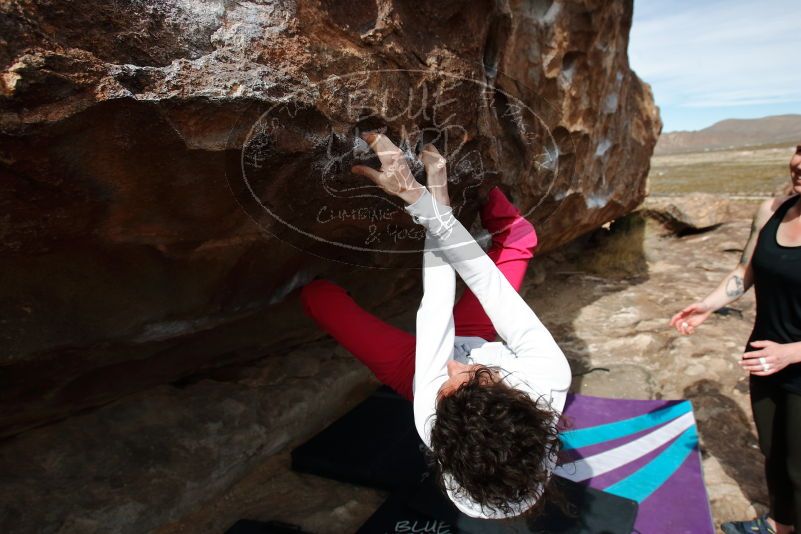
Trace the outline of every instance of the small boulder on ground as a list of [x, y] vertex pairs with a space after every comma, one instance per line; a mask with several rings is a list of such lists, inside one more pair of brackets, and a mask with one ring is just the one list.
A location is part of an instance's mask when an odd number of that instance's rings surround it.
[[724, 223], [733, 220], [734, 216], [729, 200], [725, 197], [704, 193], [697, 193], [678, 197], [649, 197], [643, 206], [643, 213], [661, 223], [671, 232], [677, 234], [683, 234], [714, 229]]

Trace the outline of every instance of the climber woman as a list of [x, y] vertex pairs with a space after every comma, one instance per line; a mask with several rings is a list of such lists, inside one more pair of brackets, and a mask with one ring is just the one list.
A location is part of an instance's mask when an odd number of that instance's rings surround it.
[[725, 533], [801, 533], [801, 145], [798, 145], [790, 161], [791, 195], [762, 202], [754, 217], [751, 232], [738, 265], [724, 278], [719, 287], [703, 299], [686, 307], [671, 318], [670, 323], [680, 334], [689, 335], [715, 311], [739, 298], [753, 285], [756, 298], [756, 320], [739, 364], [749, 375], [751, 403], [761, 450], [765, 457], [765, 471], [770, 498], [769, 513], [750, 521], [724, 523], [722, 527]]
[[[491, 248], [486, 254], [459, 221], [453, 216], [448, 196], [445, 160], [430, 143], [420, 157], [426, 169], [428, 190], [414, 179], [399, 149], [383, 134], [366, 133], [362, 136], [381, 160], [381, 171], [364, 166], [354, 166], [352, 172], [368, 177], [387, 193], [400, 197], [407, 205], [404, 209], [427, 231], [423, 256], [423, 296], [417, 313], [416, 338], [382, 322], [357, 306], [340, 287], [322, 280], [312, 281], [301, 293], [306, 313], [371, 369], [381, 381], [413, 401], [415, 425], [438, 470], [438, 481], [459, 510], [470, 516], [495, 519], [535, 514], [542, 508], [544, 490], [550, 478], [560, 444], [556, 427], [572, 379], [568, 362], [557, 344], [532, 310], [517, 293], [537, 240], [533, 228], [495, 187], [481, 209], [482, 223], [494, 234]], [[454, 308], [456, 270], [469, 287]], [[494, 341], [496, 330], [505, 343]]]

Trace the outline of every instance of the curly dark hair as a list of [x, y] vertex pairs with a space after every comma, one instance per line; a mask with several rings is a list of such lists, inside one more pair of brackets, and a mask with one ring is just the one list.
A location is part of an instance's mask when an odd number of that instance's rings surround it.
[[[506, 517], [515, 515], [515, 509], [511, 505], [528, 498], [537, 502], [519, 517], [533, 517], [542, 512], [548, 494], [557, 494], [548, 483], [550, 478], [547, 459], [555, 460], [561, 446], [557, 425], [560, 416], [544, 402], [536, 402], [525, 392], [511, 387], [501, 380], [496, 380], [493, 369], [480, 365], [468, 380], [455, 391], [439, 398], [431, 431], [431, 449], [429, 459], [435, 470], [440, 487], [445, 490], [444, 473], [449, 474], [460, 487], [456, 491], [457, 496], [465, 496], [480, 505], [483, 511], [489, 510], [494, 514], [501, 513]], [[553, 495], [560, 506], [560, 495]]]

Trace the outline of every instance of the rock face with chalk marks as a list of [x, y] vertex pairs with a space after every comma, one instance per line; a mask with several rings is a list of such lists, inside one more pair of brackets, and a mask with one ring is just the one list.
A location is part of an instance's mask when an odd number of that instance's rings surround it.
[[[635, 208], [644, 198], [649, 158], [661, 126], [649, 89], [628, 67], [627, 52], [632, 2], [448, 1], [432, 6], [401, 0], [366, 3], [319, 1], [236, 2], [187, 0], [82, 3], [79, 9], [64, 0], [11, 0], [0, 4], [0, 157], [2, 224], [0, 277], [3, 386], [0, 390], [0, 435], [7, 436], [144, 389], [232, 363], [276, 355], [320, 335], [302, 315], [293, 291], [319, 273], [339, 280], [371, 311], [419, 285], [419, 270], [354, 269], [350, 266], [419, 267], [414, 250], [414, 226], [384, 194], [360, 195], [364, 183], [346, 172], [355, 130], [383, 126], [394, 140], [406, 133], [447, 133], [462, 149], [447, 148], [455, 195], [464, 224], [474, 222], [479, 191], [500, 182], [538, 228], [543, 249], [552, 249]], [[280, 223], [265, 207], [280, 207], [308, 236]], [[346, 248], [381, 233], [381, 247]], [[239, 168], [251, 171], [250, 180], [235, 176]]]

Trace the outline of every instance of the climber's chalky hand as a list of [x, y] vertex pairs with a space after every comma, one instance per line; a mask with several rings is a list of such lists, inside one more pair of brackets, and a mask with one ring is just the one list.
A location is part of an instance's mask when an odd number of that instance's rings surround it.
[[433, 197], [439, 202], [450, 207], [446, 164], [446, 160], [438, 151], [433, 144], [428, 143], [423, 148], [420, 159], [424, 166], [427, 177], [427, 186]]
[[366, 177], [370, 179], [383, 190], [402, 199], [409, 204], [413, 203], [423, 194], [423, 185], [416, 181], [404, 158], [402, 151], [390, 141], [388, 137], [380, 133], [364, 132], [360, 135], [376, 154], [381, 162], [381, 170], [377, 170], [365, 165], [356, 165], [350, 168], [352, 172]]

